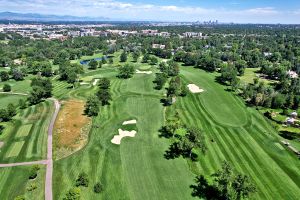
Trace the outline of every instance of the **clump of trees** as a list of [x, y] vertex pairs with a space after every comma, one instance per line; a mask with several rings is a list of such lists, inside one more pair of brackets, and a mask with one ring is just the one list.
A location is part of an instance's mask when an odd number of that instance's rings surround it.
[[11, 86], [8, 84], [4, 84], [3, 88], [3, 92], [10, 92], [11, 90]]
[[196, 184], [189, 186], [193, 189], [192, 196], [197, 197], [208, 200], [238, 200], [245, 199], [249, 198], [252, 194], [256, 192], [256, 188], [252, 181], [248, 175], [241, 174], [239, 173], [235, 173], [229, 163], [225, 161], [222, 165], [222, 168], [215, 173], [211, 175], [212, 181], [204, 176], [200, 175], [196, 177]]
[[59, 69], [60, 79], [64, 81], [66, 81], [74, 86], [75, 84], [78, 80], [78, 75], [83, 73], [84, 71], [83, 66], [79, 64], [75, 63], [71, 63], [68, 61], [69, 62], [64, 62], [59, 65]]
[[118, 77], [123, 79], [127, 79], [132, 77], [134, 73], [134, 66], [130, 64], [125, 64], [125, 65], [120, 67], [119, 70], [119, 72]]
[[88, 176], [85, 172], [83, 172], [79, 174], [77, 179], [76, 180], [76, 187], [82, 186], [84, 187], [88, 187], [89, 183]]
[[17, 109], [15, 105], [11, 103], [8, 104], [6, 109], [0, 109], [0, 121], [4, 121], [5, 122], [9, 121], [16, 115], [17, 111]]
[[177, 158], [181, 156], [184, 158], [188, 158], [193, 161], [197, 161], [198, 155], [197, 150], [205, 154], [207, 150], [204, 135], [200, 129], [193, 127], [188, 127], [181, 123], [178, 112], [173, 116], [168, 118], [166, 124], [159, 130], [160, 134], [160, 137], [170, 138], [173, 141], [169, 148], [165, 153], [165, 158], [169, 159], [173, 159]]
[[[89, 67], [89, 69], [93, 70], [97, 69], [98, 65], [98, 62], [97, 61], [93, 59], [93, 60], [90, 61], [88, 65]], [[101, 63], [102, 63], [102, 62], [101, 61]]]
[[49, 78], [45, 78], [37, 77], [38, 78], [33, 78], [31, 84], [32, 90], [28, 98], [29, 103], [32, 105], [40, 103], [43, 99], [50, 98], [52, 95], [52, 90], [53, 88], [51, 80]]
[[99, 113], [99, 104], [103, 105], [101, 106], [109, 105], [110, 99], [111, 101], [110, 86], [110, 80], [106, 78], [102, 78], [101, 80], [100, 78], [98, 85], [98, 89], [95, 95], [90, 95], [92, 96], [88, 97], [85, 107], [84, 113], [89, 116], [97, 116]]
[[120, 56], [120, 62], [126, 62], [127, 60], [127, 55], [126, 50], [125, 52], [124, 50]]
[[81, 191], [79, 187], [75, 187], [73, 188], [68, 191], [63, 199], [64, 200], [80, 200], [81, 195]]

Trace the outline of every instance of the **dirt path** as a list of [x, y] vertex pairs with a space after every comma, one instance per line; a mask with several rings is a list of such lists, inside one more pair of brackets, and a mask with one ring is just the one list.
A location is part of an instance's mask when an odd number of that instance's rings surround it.
[[[46, 168], [45, 188], [45, 200], [51, 200], [53, 199], [52, 188], [53, 165], [52, 154], [52, 140], [53, 130], [54, 124], [58, 114], [60, 108], [60, 104], [58, 100], [54, 98], [50, 99], [54, 101], [55, 106], [55, 110], [48, 128], [47, 150], [47, 160], [34, 161], [30, 162], [13, 163], [5, 164], [0, 164], [0, 168], [8, 167], [21, 166], [31, 165], [38, 164], [47, 165]], [[0, 92], [1, 93], [5, 94], [20, 95], [26, 95], [28, 94], [20, 93], [12, 93]]]

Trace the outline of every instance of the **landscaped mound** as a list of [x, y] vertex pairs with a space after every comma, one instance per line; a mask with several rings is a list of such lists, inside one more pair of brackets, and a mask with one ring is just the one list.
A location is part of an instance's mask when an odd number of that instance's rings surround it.
[[87, 142], [89, 130], [90, 130], [91, 119], [83, 114], [84, 112], [84, 102], [77, 100], [71, 100], [62, 102], [62, 107], [60, 111], [56, 120], [54, 130], [55, 138], [55, 142], [56, 158], [59, 159], [67, 156], [82, 148]]
[[193, 84], [189, 84], [188, 87], [190, 91], [190, 92], [195, 93], [199, 93], [204, 92], [204, 90], [199, 88], [197, 85]]

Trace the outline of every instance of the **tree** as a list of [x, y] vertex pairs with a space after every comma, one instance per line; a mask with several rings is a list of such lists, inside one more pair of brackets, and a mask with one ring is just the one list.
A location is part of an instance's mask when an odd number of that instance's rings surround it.
[[2, 82], [9, 80], [9, 73], [5, 71], [1, 71], [0, 73], [0, 77]]
[[121, 78], [126, 79], [131, 78], [134, 73], [134, 66], [129, 64], [125, 64], [125, 65], [119, 68], [119, 72], [118, 77]]
[[13, 69], [12, 72], [12, 78], [17, 81], [20, 81], [24, 79], [24, 75], [22, 71], [18, 69]]
[[67, 193], [63, 199], [64, 200], [80, 200], [81, 192], [80, 188], [76, 187], [71, 189], [67, 192]]
[[19, 101], [19, 105], [18, 105], [20, 109], [25, 109], [27, 106], [26, 101], [24, 99], [20, 99]]
[[94, 192], [97, 193], [101, 193], [103, 191], [103, 187], [101, 183], [99, 182], [97, 182], [94, 186]]
[[162, 89], [165, 84], [167, 80], [168, 79], [166, 74], [164, 73], [157, 73], [155, 78], [154, 83], [156, 83], [155, 89], [160, 90]]
[[37, 173], [40, 169], [41, 168], [37, 165], [35, 165], [31, 167], [29, 174], [29, 179], [35, 179], [37, 177]]
[[120, 57], [120, 62], [126, 62], [127, 60], [127, 53], [124, 51], [123, 51]]
[[95, 70], [95, 68], [96, 70], [98, 66], [98, 62], [97, 61], [93, 59], [93, 60], [90, 61], [88, 65], [89, 65], [89, 69]]
[[92, 96], [90, 96], [90, 98], [89, 96], [85, 105], [85, 108], [84, 113], [89, 116], [91, 117], [92, 116], [97, 116], [99, 112], [99, 102], [97, 98], [98, 97]]
[[10, 92], [11, 90], [11, 86], [8, 84], [4, 84], [3, 88], [3, 92]]
[[152, 65], [156, 65], [158, 63], [158, 59], [154, 56], [151, 56], [150, 59], [150, 64]]
[[137, 62], [139, 57], [140, 57], [140, 52], [139, 51], [135, 51], [132, 53], [133, 61], [136, 62]]
[[147, 63], [150, 58], [150, 56], [147, 52], [146, 54], [144, 54], [142, 61], [142, 63]]
[[104, 62], [100, 61], [98, 63], [98, 68], [102, 68], [103, 63]]
[[2, 134], [5, 128], [3, 125], [0, 125], [0, 136]]
[[249, 176], [240, 174], [236, 175], [238, 176], [235, 176], [233, 181], [232, 182], [232, 186], [237, 195], [237, 199], [243, 199], [248, 198], [251, 194], [256, 192], [256, 188], [254, 184], [252, 182]]
[[20, 195], [16, 197], [15, 196], [14, 200], [25, 200], [25, 199], [24, 195]]
[[109, 89], [110, 85], [110, 80], [107, 78], [102, 78], [100, 79], [98, 84], [99, 88], [104, 89]]
[[110, 90], [106, 89], [99, 88], [99, 89], [96, 94], [96, 97], [97, 95], [99, 101], [101, 102], [102, 106], [109, 105], [109, 101], [111, 100], [111, 96], [109, 91]]
[[89, 182], [88, 177], [88, 175], [84, 172], [83, 172], [79, 174], [77, 179], [76, 181], [76, 185], [75, 183], [76, 187], [82, 186], [87, 187], [88, 187]]
[[7, 109], [0, 109], [0, 121], [9, 121], [10, 119], [6, 110]]
[[7, 114], [9, 118], [10, 119], [16, 115], [17, 114], [17, 110], [15, 105], [11, 103], [10, 102], [7, 106]]

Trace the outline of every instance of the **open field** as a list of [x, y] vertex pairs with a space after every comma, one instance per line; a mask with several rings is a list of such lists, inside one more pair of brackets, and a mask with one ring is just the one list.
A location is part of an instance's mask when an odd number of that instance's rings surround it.
[[32, 77], [34, 76], [30, 75], [26, 77], [25, 78], [23, 81], [16, 81], [12, 79], [8, 80], [9, 81], [1, 82], [0, 80], [0, 90], [1, 92], [4, 84], [9, 84], [11, 86], [12, 92], [27, 93], [29, 93], [31, 90], [30, 83], [31, 85], [31, 78], [34, 78]]
[[13, 121], [7, 123], [3, 123], [6, 128], [4, 132], [0, 137], [0, 140], [5, 143], [1, 149], [0, 156], [0, 163], [4, 163], [21, 162], [45, 159], [46, 153], [47, 135], [47, 131], [49, 123], [53, 110], [52, 101], [46, 101], [34, 106], [29, 107], [26, 109], [20, 110], [19, 114], [15, 117]]
[[[16, 197], [20, 195], [22, 195], [27, 199], [44, 199], [44, 188], [45, 166], [40, 166], [40, 170], [38, 171], [38, 175], [36, 179], [32, 180], [29, 180], [28, 178], [31, 167], [32, 166], [22, 166], [6, 168], [0, 168], [0, 186], [1, 190], [0, 195], [0, 199], [7, 200], [12, 200]], [[32, 184], [36, 184], [37, 188], [35, 190], [31, 191], [27, 191], [27, 188]]]

